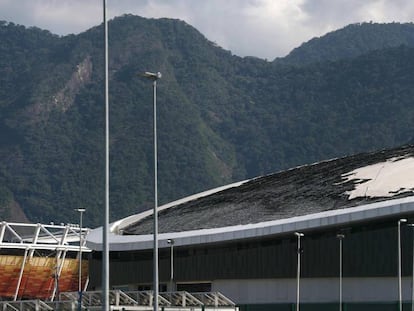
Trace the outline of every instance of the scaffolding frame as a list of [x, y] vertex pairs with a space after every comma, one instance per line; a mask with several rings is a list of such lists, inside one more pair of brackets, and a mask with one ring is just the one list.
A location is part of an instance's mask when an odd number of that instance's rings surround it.
[[[32, 258], [37, 250], [56, 252], [56, 256], [55, 277], [54, 286], [50, 300], [54, 300], [58, 291], [58, 282], [67, 253], [72, 252], [78, 253], [78, 257], [81, 252], [91, 252], [92, 250], [86, 247], [86, 237], [91, 229], [85, 228], [81, 228], [75, 224], [64, 224], [56, 225], [52, 223], [48, 225], [37, 223], [38, 224], [24, 223], [18, 223], [2, 221], [0, 224], [0, 249], [17, 249], [24, 250], [24, 253], [13, 301], [17, 301], [20, 288], [26, 264], [30, 258]], [[79, 244], [82, 240], [82, 245]]]

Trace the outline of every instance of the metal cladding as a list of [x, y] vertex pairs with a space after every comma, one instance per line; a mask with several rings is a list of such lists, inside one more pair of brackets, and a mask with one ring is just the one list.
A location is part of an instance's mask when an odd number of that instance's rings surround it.
[[[50, 299], [53, 295], [55, 288], [56, 259], [52, 257], [39, 257], [25, 258], [24, 256], [8, 255], [0, 255], [0, 296], [4, 298], [13, 298], [16, 294], [16, 288], [18, 288], [17, 295], [18, 299], [28, 299], [32, 298], [41, 299]], [[78, 287], [78, 260], [73, 258], [66, 258], [60, 272], [58, 284], [59, 288], [58, 292], [76, 291]], [[83, 274], [82, 283], [85, 284], [88, 273], [88, 261], [84, 260], [82, 263]], [[19, 285], [19, 279], [20, 271], [22, 271], [22, 278]]]

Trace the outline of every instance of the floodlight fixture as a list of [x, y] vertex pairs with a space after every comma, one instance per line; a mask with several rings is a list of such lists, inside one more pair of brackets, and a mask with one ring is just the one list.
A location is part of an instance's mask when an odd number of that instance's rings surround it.
[[154, 81], [160, 79], [161, 79], [162, 75], [160, 72], [155, 73], [149, 72], [145, 72], [144, 71], [143, 76]]

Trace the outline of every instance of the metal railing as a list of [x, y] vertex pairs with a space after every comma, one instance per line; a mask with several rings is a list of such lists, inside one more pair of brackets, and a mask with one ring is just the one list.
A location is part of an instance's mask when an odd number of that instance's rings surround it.
[[21, 301], [16, 301], [0, 302], [0, 310], [5, 311], [18, 311], [22, 310], [27, 311], [33, 311], [31, 310], [38, 311], [55, 310], [55, 308], [54, 307], [49, 305], [45, 302], [41, 300], [23, 300]]
[[195, 293], [192, 293], [192, 295], [201, 301], [205, 306], [222, 307], [235, 307], [235, 303], [225, 296], [219, 292], [199, 292]]
[[[182, 290], [177, 292], [160, 292], [158, 299], [160, 310], [170, 311], [174, 311], [178, 310], [182, 311], [223, 310], [239, 310], [233, 302], [220, 293], [216, 292], [194, 293], [189, 293]], [[67, 292], [59, 294], [59, 301], [24, 300], [20, 301], [0, 301], [0, 311], [15, 311], [19, 310], [32, 311], [47, 311], [49, 310], [72, 311], [78, 310], [78, 292]], [[129, 291], [113, 290], [109, 292], [109, 310], [153, 310], [154, 295], [153, 291]], [[82, 310], [100, 310], [102, 307], [102, 291], [88, 291], [83, 293], [82, 298]]]

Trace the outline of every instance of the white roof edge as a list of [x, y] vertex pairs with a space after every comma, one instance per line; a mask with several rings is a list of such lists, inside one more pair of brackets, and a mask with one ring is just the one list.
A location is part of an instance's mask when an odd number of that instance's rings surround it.
[[[394, 216], [405, 213], [414, 212], [414, 197], [408, 197], [404, 198], [384, 201], [349, 208], [327, 211], [284, 219], [262, 222], [253, 224], [239, 225], [216, 228], [167, 233], [162, 233], [158, 235], [159, 243], [159, 248], [169, 247], [167, 239], [174, 239], [174, 246], [180, 246], [211, 243], [281, 234], [291, 233], [297, 231], [303, 231], [350, 223], [387, 216]], [[152, 249], [153, 245], [153, 235], [118, 235], [111, 232], [109, 236], [110, 251], [122, 251]], [[94, 250], [102, 251], [102, 227], [91, 231], [87, 238], [87, 246]]]

